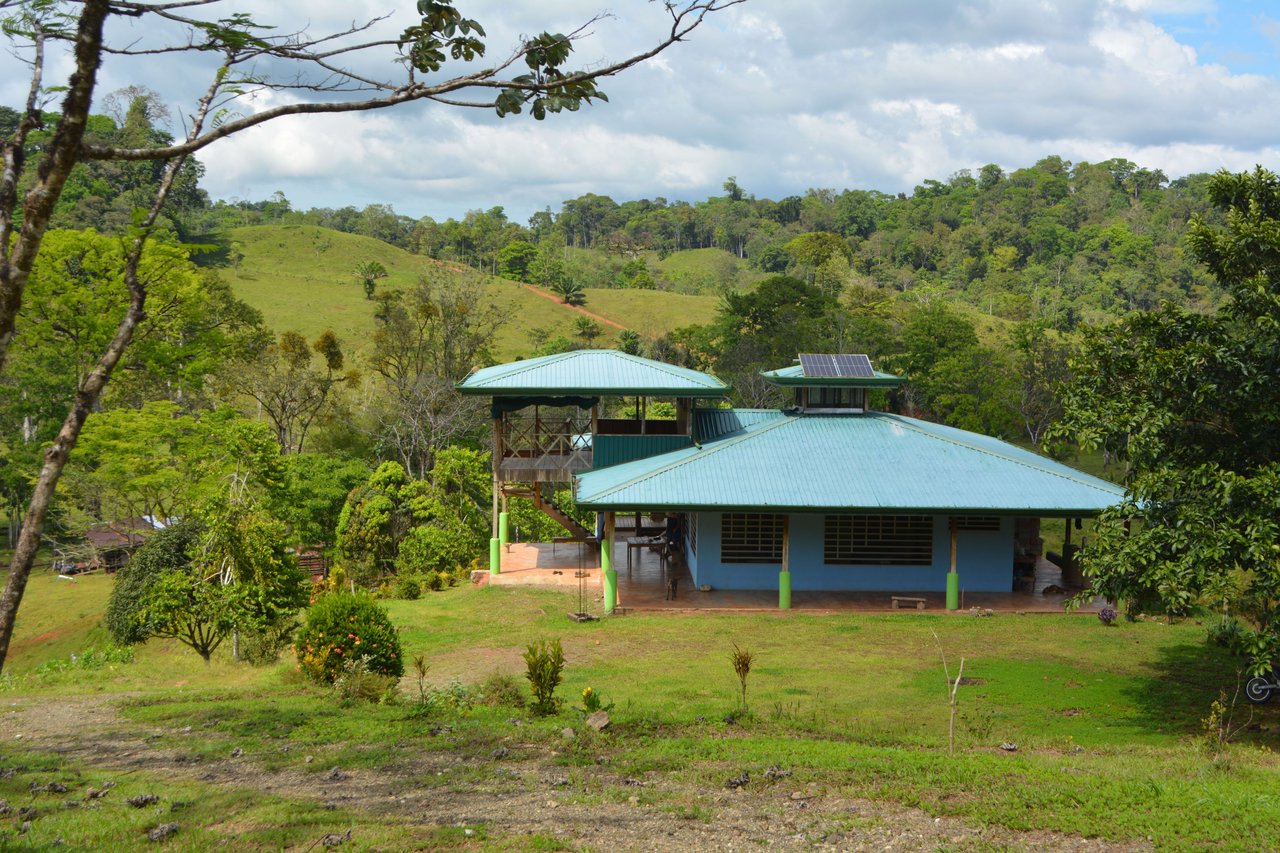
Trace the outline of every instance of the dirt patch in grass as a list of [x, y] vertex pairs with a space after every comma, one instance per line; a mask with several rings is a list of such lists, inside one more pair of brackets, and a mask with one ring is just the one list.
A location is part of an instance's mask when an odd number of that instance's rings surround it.
[[[606, 754], [572, 767], [562, 763], [567, 743], [524, 742], [514, 729], [506, 750], [478, 756], [464, 749], [436, 752], [406, 748], [403, 756], [374, 769], [335, 767], [318, 748], [308, 762], [297, 747], [284, 744], [273, 755], [234, 754], [234, 735], [226, 735], [226, 759], [202, 760], [180, 746], [184, 737], [209, 739], [210, 732], [139, 725], [119, 716], [112, 699], [97, 697], [13, 700], [0, 713], [0, 726], [11, 744], [56, 753], [72, 763], [159, 779], [181, 779], [308, 800], [433, 827], [484, 826], [501, 836], [546, 836], [594, 850], [692, 849], [714, 851], [767, 847], [781, 850], [916, 849], [1132, 850], [1144, 847], [1042, 832], [1025, 833], [994, 826], [981, 826], [892, 804], [842, 796], [834, 788], [787, 778], [755, 779], [735, 790], [688, 781], [674, 774], [651, 772], [636, 780], [617, 773]], [[262, 765], [288, 763], [274, 770]]]

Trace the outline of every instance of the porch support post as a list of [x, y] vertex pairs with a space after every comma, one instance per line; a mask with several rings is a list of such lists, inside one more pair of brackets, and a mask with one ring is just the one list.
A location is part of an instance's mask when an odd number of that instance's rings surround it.
[[501, 545], [505, 551], [510, 544], [509, 529], [509, 514], [506, 510], [499, 513], [499, 539]]
[[950, 560], [949, 571], [946, 578], [946, 610], [959, 610], [959, 579], [957, 571], [957, 530], [956, 521], [953, 516], [949, 521], [950, 535]]
[[1072, 518], [1064, 518], [1064, 540], [1062, 560], [1062, 573], [1063, 585], [1074, 585], [1075, 578], [1072, 542]]
[[503, 455], [503, 422], [502, 417], [493, 418], [493, 424], [492, 477], [492, 497], [491, 536], [495, 537], [499, 536], [499, 519], [501, 492], [501, 462]]
[[491, 575], [499, 575], [501, 571], [501, 551], [500, 540], [497, 536], [490, 539], [490, 549], [489, 566]]
[[789, 515], [783, 515], [782, 544], [782, 561], [779, 576], [779, 609], [791, 609], [791, 574], [789, 568]]
[[604, 609], [606, 614], [613, 613], [617, 605], [617, 573], [612, 564], [613, 560], [613, 550], [615, 535], [615, 515], [613, 511], [605, 513], [604, 526], [604, 535], [601, 545], [601, 564], [604, 592]]

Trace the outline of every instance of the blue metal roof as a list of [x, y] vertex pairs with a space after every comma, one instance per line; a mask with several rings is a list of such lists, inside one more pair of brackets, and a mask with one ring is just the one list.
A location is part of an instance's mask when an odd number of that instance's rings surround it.
[[695, 411], [694, 436], [701, 442], [707, 442], [739, 433], [751, 428], [786, 416], [783, 412], [777, 409], [699, 409]]
[[578, 350], [485, 368], [473, 372], [455, 387], [463, 394], [492, 396], [565, 395], [632, 395], [711, 398], [725, 396], [730, 390], [726, 384], [708, 374], [612, 350]]
[[[705, 444], [582, 474], [577, 477], [577, 505], [598, 510], [659, 510], [666, 509], [900, 512], [909, 510], [1070, 516], [1091, 515], [1122, 500], [1123, 488], [992, 437], [896, 415], [873, 413], [853, 415], [778, 414], [771, 418], [746, 418], [752, 422]], [[705, 415], [698, 415], [728, 426], [728, 412]]]

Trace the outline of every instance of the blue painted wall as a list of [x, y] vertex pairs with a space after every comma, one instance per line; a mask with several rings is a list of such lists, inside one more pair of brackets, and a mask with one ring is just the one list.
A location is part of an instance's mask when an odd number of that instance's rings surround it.
[[[897, 592], [928, 591], [943, 592], [950, 559], [949, 516], [935, 516], [932, 566], [865, 566], [825, 565], [823, 559], [824, 514], [791, 514], [790, 519], [790, 565], [793, 591], [880, 591]], [[957, 543], [957, 569], [962, 590], [973, 592], [1010, 592], [1012, 586], [1014, 545], [1013, 518], [1002, 518], [999, 531], [959, 531]], [[779, 564], [725, 564], [720, 562], [721, 523], [719, 513], [699, 513], [698, 518], [698, 552], [696, 556], [685, 549], [694, 583], [724, 589], [777, 589]]]

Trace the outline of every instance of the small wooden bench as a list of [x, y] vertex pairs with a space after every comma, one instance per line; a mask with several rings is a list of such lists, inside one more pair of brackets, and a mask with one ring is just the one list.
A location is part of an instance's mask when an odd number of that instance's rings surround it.
[[560, 544], [578, 544], [580, 548], [584, 546], [598, 547], [600, 541], [595, 537], [559, 536], [552, 538], [552, 550], [553, 556], [556, 552], [556, 546]]
[[917, 597], [891, 596], [892, 608], [897, 609], [909, 608], [913, 607], [918, 610], [922, 610], [926, 609], [926, 599]]

